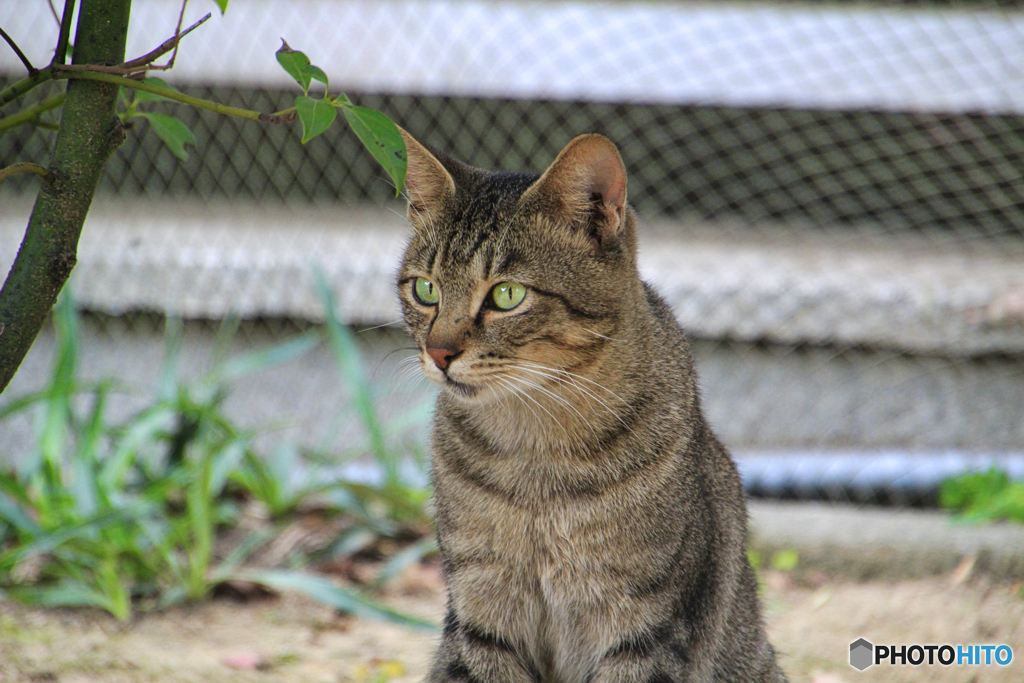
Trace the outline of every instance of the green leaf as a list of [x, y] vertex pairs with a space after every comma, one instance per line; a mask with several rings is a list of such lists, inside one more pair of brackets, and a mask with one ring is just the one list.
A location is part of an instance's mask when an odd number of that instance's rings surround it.
[[312, 76], [306, 70], [311, 63], [308, 57], [303, 53], [298, 51], [292, 50], [285, 40], [282, 38], [282, 45], [276, 53], [276, 59], [286, 72], [293, 77], [303, 90], [304, 94], [308, 92]]
[[175, 117], [156, 113], [147, 112], [138, 114], [147, 119], [157, 134], [164, 142], [173, 154], [183, 161], [189, 159], [184, 147], [185, 144], [195, 144], [195, 139], [192, 133], [185, 124]]
[[320, 68], [311, 64], [303, 68], [304, 75], [309, 80], [315, 80], [324, 84], [326, 90], [329, 86], [328, 78], [326, 75]]
[[326, 605], [355, 616], [398, 624], [425, 631], [437, 631], [436, 625], [412, 616], [405, 615], [375, 602], [353, 589], [337, 586], [326, 577], [295, 571], [256, 570], [239, 572], [233, 577], [241, 580], [255, 582], [281, 591], [290, 590], [300, 592]]
[[226, 11], [228, 4], [229, 0], [213, 0], [220, 10], [223, 16]]
[[301, 141], [303, 144], [325, 132], [336, 118], [337, 110], [326, 100], [311, 98], [307, 96], [298, 96], [296, 100], [296, 109], [303, 128], [303, 136]]
[[359, 106], [345, 104], [342, 108], [349, 125], [374, 157], [391, 177], [396, 187], [396, 196], [400, 195], [403, 189], [407, 168], [407, 160], [405, 144], [397, 126], [385, 115], [375, 110]]
[[[140, 103], [167, 100], [166, 97], [152, 93], [140, 90], [135, 90], [134, 103]], [[172, 86], [162, 79], [157, 77], [148, 77], [143, 80], [144, 83], [155, 86], [171, 90], [177, 92], [177, 89]]]

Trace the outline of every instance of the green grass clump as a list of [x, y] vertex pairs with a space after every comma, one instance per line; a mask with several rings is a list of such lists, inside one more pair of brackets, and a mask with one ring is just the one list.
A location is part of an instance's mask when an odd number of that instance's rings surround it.
[[[225, 551], [216, 544], [238, 522], [244, 503], [259, 500], [275, 524], [282, 525], [303, 505], [315, 499], [321, 515], [344, 515], [353, 521], [330, 550], [335, 556], [364, 547], [375, 538], [395, 535], [412, 522], [429, 529], [428, 490], [404, 481], [399, 471], [399, 453], [388, 446], [352, 334], [336, 318], [329, 292], [320, 278], [321, 295], [328, 310], [326, 334], [368, 436], [368, 445], [352, 452], [371, 455], [384, 475], [381, 485], [369, 485], [323, 476], [323, 465], [284, 443], [269, 460], [254, 451], [255, 432], [239, 429], [222, 412], [231, 380], [298, 358], [324, 341], [323, 331], [314, 331], [272, 349], [228, 359], [224, 356], [233, 325], [224, 325], [209, 373], [189, 385], [178, 380], [181, 322], [168, 320], [167, 357], [155, 395], [147, 406], [122, 423], [113, 423], [107, 416], [107, 399], [116, 386], [110, 381], [83, 385], [76, 373], [80, 335], [78, 317], [69, 295], [62, 296], [53, 312], [57, 346], [48, 387], [0, 407], [0, 420], [27, 410], [35, 414], [36, 437], [29, 453], [7, 454], [7, 469], [0, 469], [0, 595], [38, 606], [93, 606], [127, 620], [135, 609], [155, 609], [208, 596], [216, 585], [231, 578], [252, 581], [280, 590], [297, 590], [344, 611], [424, 627], [429, 625], [385, 609], [356, 590], [335, 585], [328, 577], [299, 570], [256, 570], [243, 566], [252, 553], [272, 538], [279, 525], [256, 531]], [[431, 550], [431, 538], [419, 542], [417, 560]], [[409, 551], [395, 555], [390, 566], [408, 562]]]
[[964, 474], [947, 480], [941, 484], [939, 492], [939, 502], [941, 506], [959, 513], [961, 519], [973, 521], [985, 521], [1008, 520], [1024, 524], [1024, 482], [1012, 481], [1005, 472], [992, 468], [987, 471]]

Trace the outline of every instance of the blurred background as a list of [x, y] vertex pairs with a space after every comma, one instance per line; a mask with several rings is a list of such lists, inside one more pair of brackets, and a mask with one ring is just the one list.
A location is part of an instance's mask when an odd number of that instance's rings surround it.
[[[481, 168], [542, 171], [569, 140], [582, 132], [603, 132], [619, 145], [629, 173], [629, 199], [641, 218], [641, 270], [669, 299], [695, 348], [707, 415], [740, 464], [751, 495], [919, 505], [934, 503], [938, 482], [957, 473], [994, 466], [1024, 478], [1024, 11], [1005, 2], [550, 2], [503, 0], [233, 0], [222, 18], [211, 1], [190, 3], [185, 24], [212, 10], [215, 18], [183, 41], [174, 69], [160, 75], [187, 94], [268, 113], [290, 107], [297, 89], [273, 57], [282, 37], [328, 73], [331, 91], [383, 112], [423, 142]], [[182, 320], [182, 373], [196, 378], [206, 372], [227, 319], [235, 351], [272, 348], [325, 321], [311, 274], [320, 267], [337, 299], [339, 314], [357, 333], [385, 429], [416, 451], [425, 443], [432, 391], [400, 362], [412, 354], [401, 329], [393, 279], [405, 238], [404, 210], [386, 176], [347, 128], [338, 125], [303, 147], [297, 126], [267, 126], [166, 103], [148, 107], [180, 116], [196, 135], [187, 161], [177, 160], [145, 122], [136, 126], [108, 165], [84, 230], [71, 290], [82, 311], [78, 370], [84, 378], [117, 378], [111, 414], [127, 416], [144, 404], [165, 363], [167, 318]], [[326, 345], [294, 361], [236, 380], [225, 403], [227, 414], [270, 444], [286, 441], [326, 453], [357, 447], [366, 438]], [[37, 65], [49, 62], [58, 26], [45, 0], [4, 0], [0, 22]], [[0, 185], [0, 274], [14, 259], [39, 184], [22, 175]], [[128, 55], [143, 54], [173, 33], [181, 4], [175, 0], [135, 0]], [[48, 158], [56, 133], [25, 126], [0, 137], [0, 166]], [[3, 399], [39, 389], [49, 378], [56, 337], [46, 328]], [[30, 414], [0, 422], [0, 457], [13, 458], [35, 438]], [[21, 77], [24, 69], [10, 51], [0, 49], [0, 87]], [[29, 96], [39, 102], [54, 92], [40, 87]]]

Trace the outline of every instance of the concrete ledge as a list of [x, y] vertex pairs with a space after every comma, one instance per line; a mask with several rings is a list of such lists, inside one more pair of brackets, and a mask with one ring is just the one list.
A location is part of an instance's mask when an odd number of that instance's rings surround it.
[[973, 571], [1001, 579], [1024, 579], [1024, 526], [1006, 523], [986, 524], [956, 523], [944, 512], [885, 508], [859, 508], [852, 506], [815, 503], [784, 503], [753, 500], [748, 502], [752, 547], [766, 553], [791, 548], [799, 553], [801, 566], [862, 579], [889, 578], [910, 578], [952, 572], [966, 557], [973, 560]]
[[[641, 225], [641, 270], [671, 302], [683, 324], [694, 337], [793, 344], [852, 345], [940, 355], [1021, 354], [1024, 350], [1024, 246], [944, 244], [932, 238], [900, 239], [854, 231], [839, 234], [698, 227], [652, 220]], [[89, 309], [115, 314], [138, 309], [177, 312], [187, 317], [218, 318], [232, 310], [245, 317], [268, 316], [318, 320], [323, 318], [309, 284], [313, 264], [323, 267], [336, 291], [343, 314], [352, 321], [377, 324], [399, 318], [393, 280], [407, 230], [403, 216], [388, 208], [346, 205], [293, 208], [149, 201], [142, 203], [100, 198], [93, 206], [83, 236], [74, 280], [77, 298]], [[6, 272], [14, 258], [30, 209], [26, 202], [0, 198], [0, 272]]]

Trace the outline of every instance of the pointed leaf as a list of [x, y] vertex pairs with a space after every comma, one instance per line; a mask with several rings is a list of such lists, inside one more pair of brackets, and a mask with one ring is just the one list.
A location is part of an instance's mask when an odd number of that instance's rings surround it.
[[320, 68], [311, 64], [303, 68], [304, 75], [309, 80], [315, 80], [324, 84], [326, 90], [329, 86], [328, 78], [326, 75]]
[[296, 97], [296, 109], [303, 127], [303, 136], [301, 141], [303, 144], [325, 132], [337, 116], [337, 111], [330, 103], [324, 100], [311, 98], [307, 96]]
[[397, 127], [387, 116], [373, 109], [351, 105], [344, 105], [342, 109], [350, 126], [363, 143], [392, 179], [396, 187], [396, 197], [403, 191], [407, 168], [407, 161], [405, 143]]
[[302, 89], [304, 93], [308, 93], [309, 86], [311, 81], [311, 75], [307, 73], [305, 69], [311, 64], [309, 58], [303, 53], [298, 51], [292, 50], [285, 40], [282, 38], [282, 45], [276, 53], [276, 58], [278, 62], [288, 74], [292, 76]]
[[223, 16], [226, 11], [228, 4], [229, 0], [213, 0], [220, 10]]
[[192, 133], [185, 124], [175, 117], [156, 113], [147, 112], [139, 114], [147, 119], [157, 134], [164, 142], [173, 154], [183, 161], [188, 160], [188, 154], [184, 148], [185, 144], [195, 144], [195, 139]]
[[[134, 103], [152, 102], [157, 101], [167, 100], [167, 98], [156, 94], [140, 90], [135, 90]], [[148, 77], [143, 80], [144, 83], [155, 86], [164, 88], [175, 91], [178, 90], [159, 77]]]

